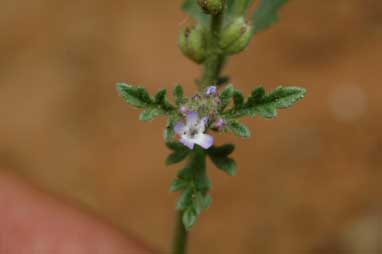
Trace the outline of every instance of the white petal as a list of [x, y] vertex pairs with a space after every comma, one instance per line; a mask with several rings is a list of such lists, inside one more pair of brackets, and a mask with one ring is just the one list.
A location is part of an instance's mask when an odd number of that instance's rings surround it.
[[202, 148], [207, 149], [212, 146], [214, 140], [212, 136], [207, 134], [201, 133], [199, 134], [198, 134], [194, 137], [193, 142], [201, 146]]
[[186, 146], [190, 149], [193, 149], [194, 145], [194, 141], [193, 140], [186, 137], [187, 136], [182, 136], [180, 140], [181, 143]]

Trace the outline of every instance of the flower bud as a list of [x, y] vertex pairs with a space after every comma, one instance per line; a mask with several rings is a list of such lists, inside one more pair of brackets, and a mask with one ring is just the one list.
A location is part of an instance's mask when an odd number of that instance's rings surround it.
[[181, 31], [178, 40], [178, 45], [183, 54], [189, 58], [197, 63], [201, 63], [205, 60], [206, 56], [206, 36], [205, 32], [201, 26], [194, 26], [190, 27], [184, 27]]
[[220, 14], [224, 7], [224, 0], [198, 0], [199, 7], [200, 6], [203, 10], [204, 12], [208, 14], [215, 15]]
[[239, 38], [234, 42], [228, 46], [225, 50], [226, 53], [229, 54], [233, 54], [238, 53], [244, 50], [248, 45], [251, 40], [253, 34], [252, 27], [251, 25], [245, 24], [241, 29], [241, 34]]
[[220, 36], [220, 39], [219, 44], [220, 48], [224, 49], [231, 45], [234, 42], [239, 39], [240, 35], [241, 37], [243, 27], [246, 25], [244, 17], [239, 17], [235, 19], [225, 28], [224, 28]]

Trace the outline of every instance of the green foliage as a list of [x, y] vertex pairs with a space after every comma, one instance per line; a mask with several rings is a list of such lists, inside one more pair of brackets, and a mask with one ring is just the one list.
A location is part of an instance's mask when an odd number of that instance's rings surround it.
[[302, 88], [296, 87], [286, 87], [280, 86], [275, 89], [267, 95], [265, 92], [264, 88], [260, 86], [253, 89], [250, 95], [245, 103], [240, 91], [236, 90], [233, 95], [234, 106], [222, 113], [227, 121], [240, 117], [244, 116], [248, 116], [255, 117], [257, 114], [265, 118], [273, 118], [277, 116], [277, 109], [281, 109], [286, 108], [291, 106], [299, 100], [305, 96], [306, 90]]
[[248, 138], [251, 135], [249, 130], [248, 127], [236, 120], [231, 120], [226, 123], [225, 128], [226, 131], [229, 131], [236, 135], [244, 138]]
[[178, 106], [183, 103], [184, 103], [185, 99], [184, 97], [184, 93], [183, 89], [181, 85], [178, 84], [174, 87], [173, 92], [173, 96], [175, 100], [177, 106], [178, 104]]
[[304, 88], [294, 87], [286, 87], [280, 86], [267, 95], [265, 93], [264, 88], [260, 87], [253, 89], [252, 93], [248, 100], [246, 105], [250, 110], [250, 114], [253, 116], [257, 114], [265, 118], [272, 118], [277, 116], [277, 112], [276, 109], [280, 109], [287, 108], [291, 106], [299, 100], [304, 97], [306, 91]]
[[156, 94], [154, 98], [151, 98], [145, 88], [141, 87], [136, 87], [122, 83], [117, 83], [116, 87], [119, 94], [123, 99], [131, 105], [145, 110], [140, 114], [139, 119], [142, 121], [149, 121], [158, 116], [164, 114], [169, 114], [174, 113], [175, 107], [169, 103], [166, 97], [166, 90], [162, 89]]
[[167, 147], [174, 151], [168, 156], [166, 160], [166, 164], [169, 165], [177, 163], [182, 161], [189, 155], [190, 151], [191, 150], [181, 144], [176, 142], [171, 142], [173, 143], [167, 143]]
[[275, 22], [276, 22], [278, 18], [277, 16], [279, 9], [288, 1], [286, 0], [260, 0], [260, 2], [252, 17], [252, 21], [254, 25], [254, 33], [256, 33], [266, 29], [270, 26]]
[[192, 18], [198, 21], [202, 24], [206, 26], [208, 25], [209, 19], [209, 15], [208, 15], [205, 13], [203, 11], [200, 7], [197, 2], [197, 0], [183, 0], [181, 7], [182, 11], [183, 11], [189, 15]]
[[239, 109], [243, 107], [244, 105], [244, 97], [240, 90], [235, 90], [233, 93], [233, 99], [234, 105], [234, 109], [238, 110]]
[[219, 97], [220, 101], [220, 110], [224, 110], [224, 109], [229, 103], [233, 95], [233, 86], [230, 84], [224, 88]]
[[[176, 209], [183, 212], [183, 222], [186, 229], [190, 229], [195, 222], [202, 209], [207, 209], [211, 201], [211, 198], [208, 193], [210, 186], [210, 182], [206, 174], [206, 152], [200, 146], [195, 146], [193, 150], [189, 150], [190, 159], [185, 167], [179, 171], [176, 179], [172, 183], [170, 189], [172, 191], [182, 191], [177, 201]], [[179, 151], [181, 144], [173, 143], [169, 143], [168, 146], [172, 151]]]
[[233, 176], [236, 174], [236, 164], [234, 160], [228, 157], [233, 151], [235, 147], [231, 144], [226, 144], [219, 147], [214, 146], [209, 149], [207, 151], [210, 158], [217, 168], [222, 170], [228, 174], [228, 175]]

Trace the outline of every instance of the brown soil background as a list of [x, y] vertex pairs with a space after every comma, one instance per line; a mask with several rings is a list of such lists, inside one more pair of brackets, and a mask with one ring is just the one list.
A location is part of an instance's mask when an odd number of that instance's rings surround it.
[[[138, 121], [138, 111], [131, 108], [118, 97], [114, 85], [117, 80], [146, 86], [152, 93], [162, 87], [170, 89], [176, 81], [184, 84], [189, 95], [195, 90], [193, 81], [199, 74], [199, 67], [183, 57], [176, 46], [177, 34], [186, 17], [179, 9], [180, 1], [168, 0], [155, 1], [113, 0], [32, 0], [0, 0], [0, 167], [10, 168], [56, 194], [70, 198], [106, 218], [127, 232], [134, 234], [168, 253], [177, 194], [169, 193], [168, 187], [178, 167], [165, 167], [163, 162], [168, 152], [162, 142], [163, 118], [147, 124]], [[231, 74], [234, 85], [248, 93], [254, 85], [263, 84], [268, 90], [280, 84], [305, 86], [308, 90], [306, 98], [291, 109], [282, 111], [276, 120], [249, 119], [245, 121], [252, 130], [252, 139], [244, 140], [230, 135], [218, 136], [218, 143], [233, 142], [237, 144], [235, 155], [239, 168], [237, 177], [229, 177], [210, 166], [209, 173], [213, 182], [213, 202], [208, 212], [203, 213], [191, 233], [189, 253], [234, 253], [291, 254], [366, 253], [352, 251], [353, 242], [344, 240], [353, 227], [366, 218], [382, 215], [381, 193], [382, 137], [381, 130], [380, 81], [382, 77], [382, 2], [377, 0], [343, 0], [321, 1], [293, 0], [280, 13], [280, 22], [271, 29], [258, 35], [246, 52], [232, 58], [224, 72]]]

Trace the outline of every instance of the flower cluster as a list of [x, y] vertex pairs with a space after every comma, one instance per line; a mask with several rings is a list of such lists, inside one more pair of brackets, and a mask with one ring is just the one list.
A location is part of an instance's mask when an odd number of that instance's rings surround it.
[[177, 122], [174, 127], [175, 133], [180, 136], [180, 142], [192, 150], [195, 144], [199, 144], [202, 148], [207, 149], [213, 145], [213, 136], [204, 133], [209, 128], [216, 130], [221, 130], [224, 125], [224, 119], [218, 116], [218, 109], [220, 102], [216, 86], [208, 86], [204, 93], [198, 93], [185, 103], [179, 107], [179, 112], [185, 119], [185, 124], [181, 121]]

